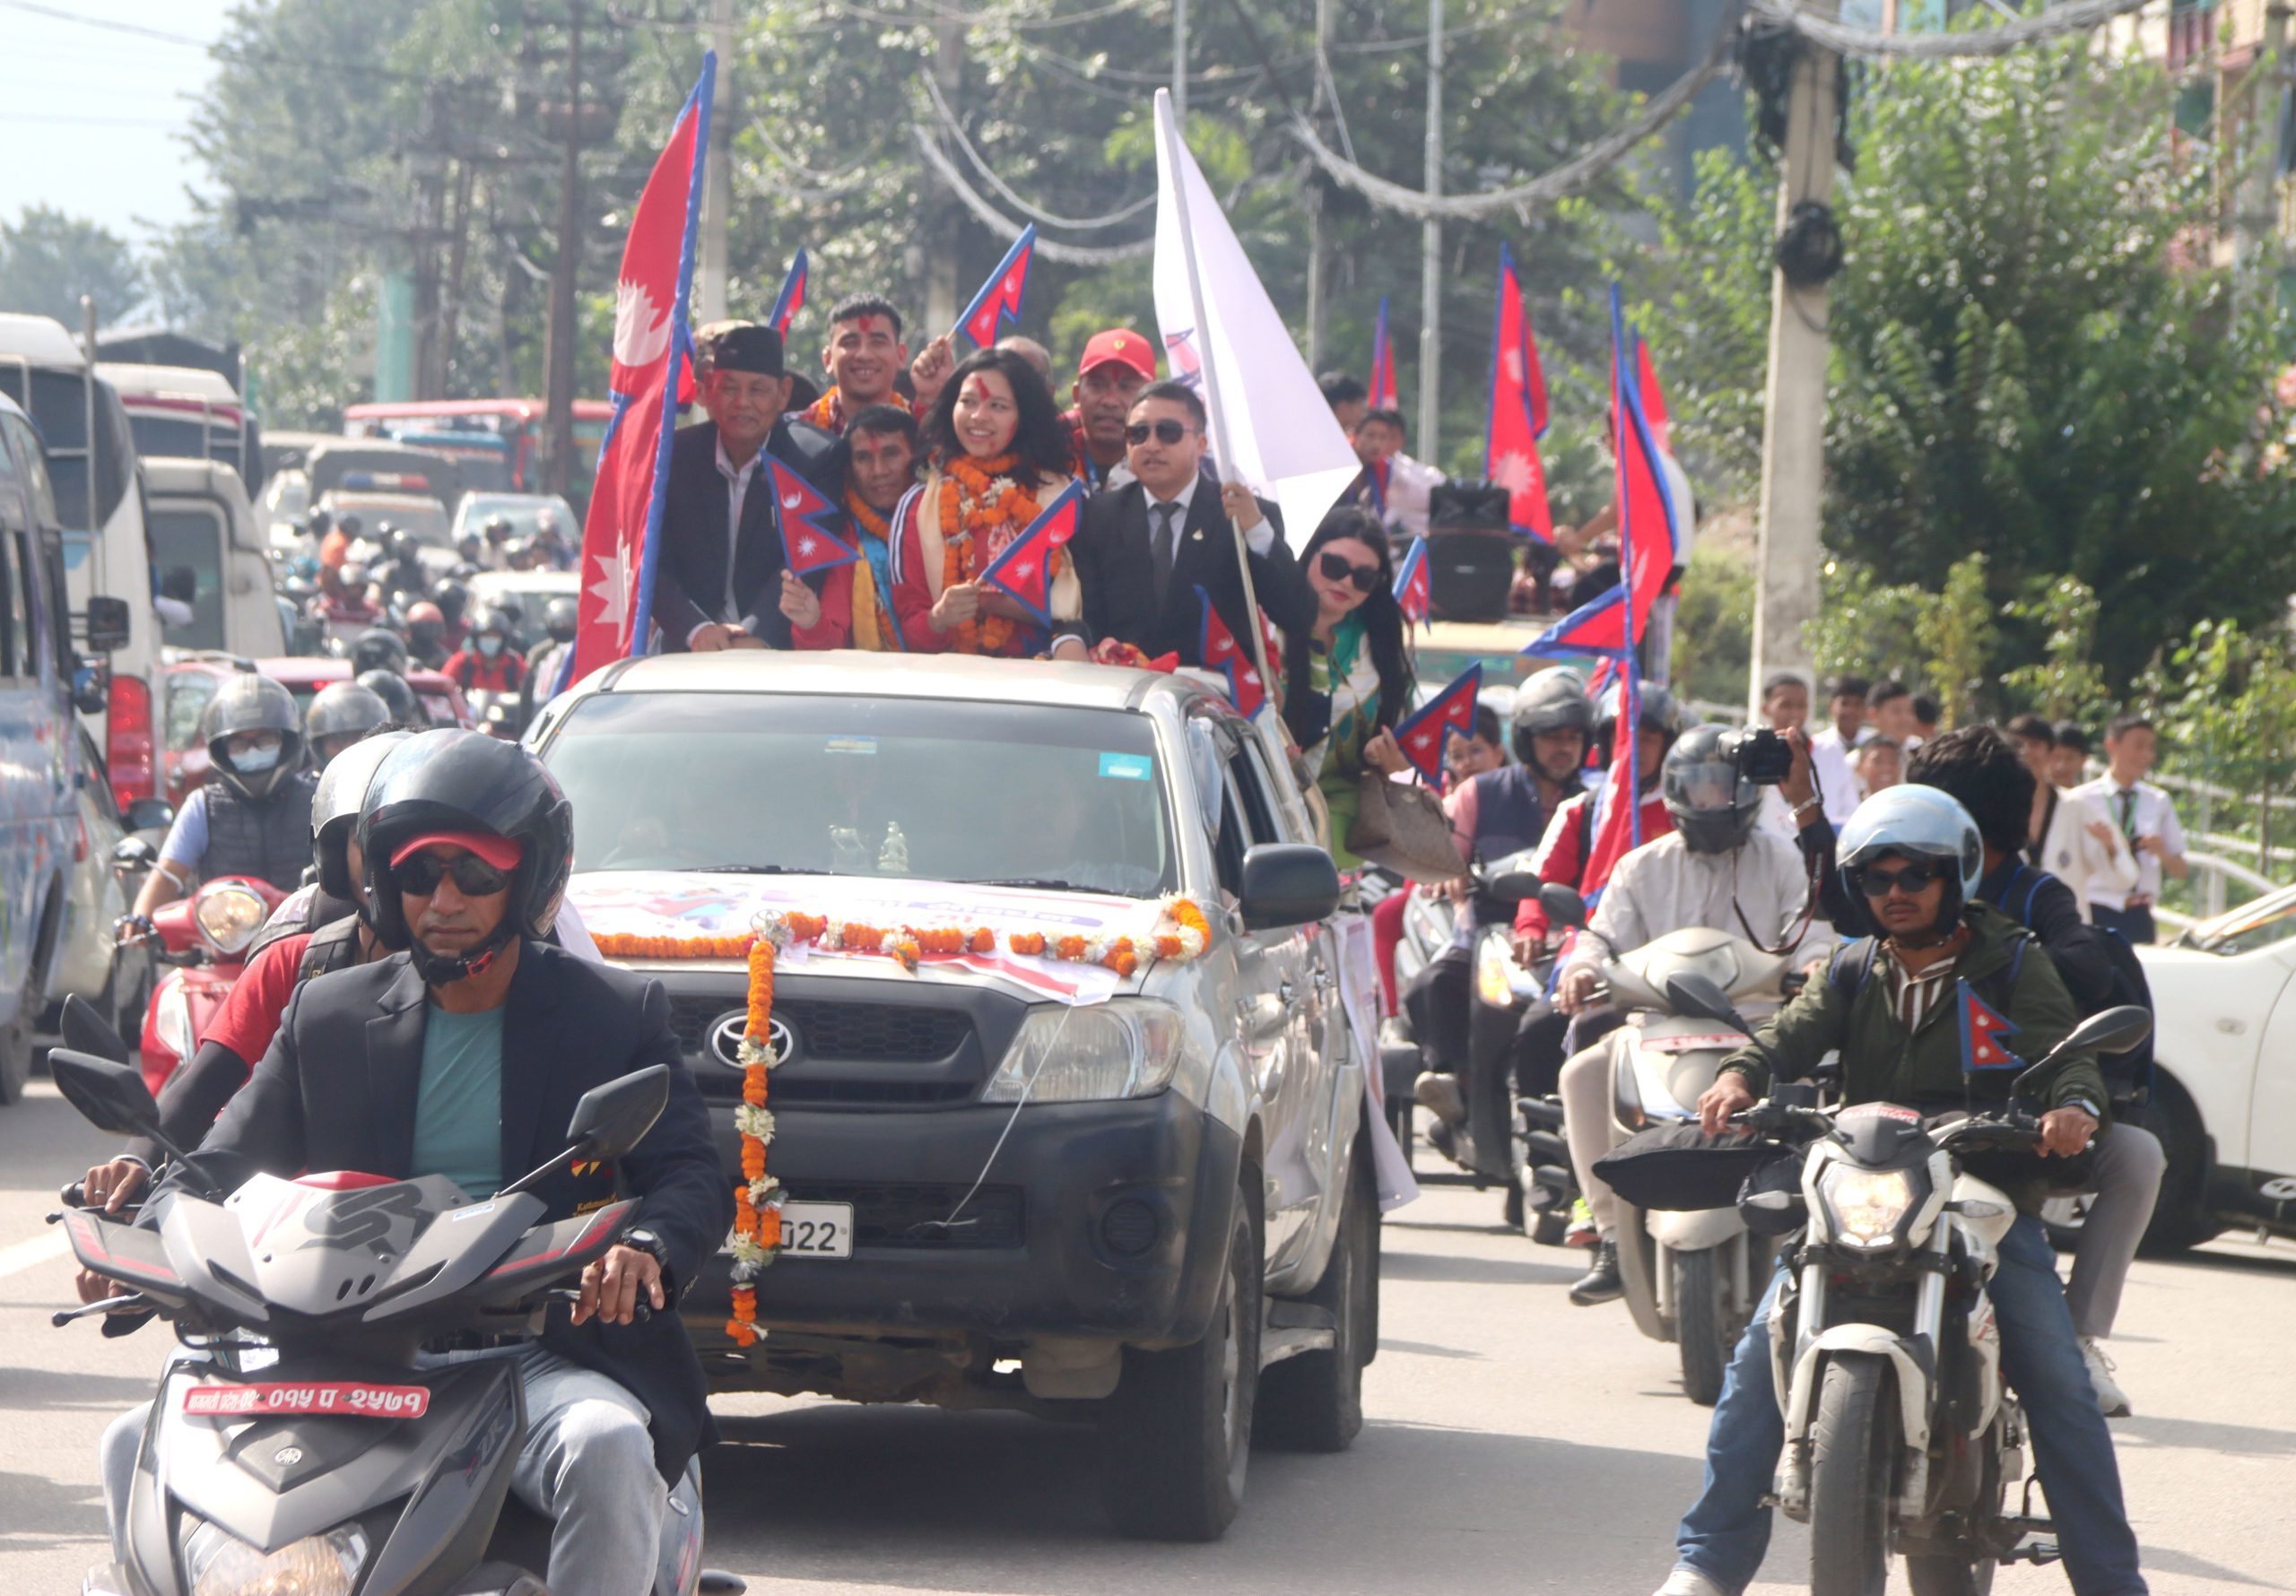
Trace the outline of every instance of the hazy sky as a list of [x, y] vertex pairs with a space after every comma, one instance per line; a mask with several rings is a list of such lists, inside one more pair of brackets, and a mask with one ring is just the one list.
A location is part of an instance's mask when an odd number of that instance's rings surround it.
[[[208, 81], [213, 63], [200, 45], [219, 36], [232, 0], [0, 0], [0, 216], [12, 220], [28, 204], [45, 203], [91, 218], [139, 242], [155, 227], [183, 220], [190, 210], [184, 191], [199, 175], [181, 136], [194, 97]], [[165, 39], [126, 31], [110, 24], [146, 30]]]

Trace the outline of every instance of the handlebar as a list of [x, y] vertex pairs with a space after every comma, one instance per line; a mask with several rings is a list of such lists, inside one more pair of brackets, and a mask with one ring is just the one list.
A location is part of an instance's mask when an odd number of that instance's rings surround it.
[[52, 1313], [49, 1320], [53, 1327], [62, 1328], [83, 1317], [125, 1312], [141, 1312], [157, 1307], [142, 1291], [128, 1291], [119, 1296]]

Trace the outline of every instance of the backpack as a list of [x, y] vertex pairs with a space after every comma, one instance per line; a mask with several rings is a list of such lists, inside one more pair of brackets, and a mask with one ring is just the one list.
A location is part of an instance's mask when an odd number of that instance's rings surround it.
[[[2112, 968], [2112, 979], [2103, 1004], [2077, 1013], [2082, 1019], [2108, 1008], [2132, 1005], [2155, 1011], [2143, 965], [2125, 935], [2116, 929], [2092, 924], [2086, 928], [2100, 941]], [[2101, 1055], [2098, 1063], [2117, 1108], [2141, 1102], [2151, 1094], [2154, 1061], [2150, 1037], [2125, 1054]], [[2021, 863], [2005, 891], [1999, 907], [2030, 931], [2033, 903], [2041, 885], [2055, 877]]]

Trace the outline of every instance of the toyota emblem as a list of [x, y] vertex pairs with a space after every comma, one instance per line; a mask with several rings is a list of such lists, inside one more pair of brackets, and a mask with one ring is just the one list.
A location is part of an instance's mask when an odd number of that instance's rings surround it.
[[[746, 1031], [746, 1013], [742, 1010], [726, 1013], [713, 1023], [708, 1034], [708, 1050], [723, 1064], [736, 1071], [744, 1067], [738, 1049]], [[796, 1035], [792, 1027], [778, 1014], [770, 1019], [769, 1035], [778, 1063], [787, 1063], [795, 1058], [797, 1046]]]

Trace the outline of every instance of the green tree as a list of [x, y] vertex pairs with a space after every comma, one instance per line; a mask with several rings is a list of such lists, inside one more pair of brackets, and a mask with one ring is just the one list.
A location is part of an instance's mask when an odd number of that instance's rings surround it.
[[2092, 655], [2100, 606], [2093, 590], [2076, 577], [2065, 577], [2048, 584], [2038, 596], [2011, 602], [2004, 612], [2013, 620], [2042, 628], [2041, 659], [2007, 672], [2001, 681], [2015, 700], [2054, 721], [2093, 721], [2111, 698]]
[[1916, 624], [1916, 635], [1927, 662], [1927, 679], [1935, 686], [1942, 711], [1941, 724], [1949, 728], [1973, 721], [1998, 639], [1993, 607], [1987, 594], [1987, 557], [1981, 552], [1972, 552], [1952, 564], [1938, 594], [1925, 596]]
[[91, 296], [104, 322], [117, 322], [140, 305], [145, 290], [129, 243], [104, 227], [48, 205], [27, 206], [13, 223], [0, 221], [0, 309], [52, 317], [76, 332], [82, 325], [81, 295]]
[[1709, 543], [1695, 544], [1680, 584], [1671, 664], [1673, 684], [1684, 698], [1718, 703], [1743, 703], [1751, 658], [1754, 584], [1752, 568], [1736, 554]]

